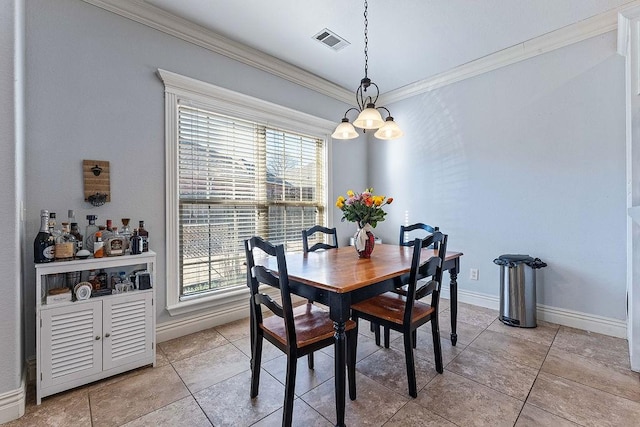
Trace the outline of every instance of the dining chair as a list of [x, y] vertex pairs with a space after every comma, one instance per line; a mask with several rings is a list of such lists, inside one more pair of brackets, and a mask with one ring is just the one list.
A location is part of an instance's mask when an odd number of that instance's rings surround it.
[[[432, 234], [439, 230], [439, 226], [433, 226], [422, 223], [417, 223], [400, 227], [399, 245], [404, 246], [413, 246], [416, 237], [425, 238], [424, 233]], [[406, 295], [408, 275], [403, 275], [398, 280], [398, 285], [394, 291], [402, 295]], [[428, 295], [429, 287], [424, 286], [419, 288], [419, 291], [415, 299], [421, 299]], [[384, 347], [389, 349], [390, 333], [388, 328], [384, 328]], [[380, 346], [380, 330], [378, 326], [375, 326], [374, 332], [376, 345]], [[414, 237], [413, 239], [408, 238], [410, 232]], [[412, 232], [420, 232], [420, 236]]]
[[[328, 228], [320, 225], [316, 225], [306, 230], [302, 230], [303, 253], [313, 252], [319, 250], [324, 250], [338, 248], [337, 232], [336, 228]], [[314, 362], [313, 353], [308, 354], [308, 365], [309, 369], [314, 369]], [[322, 241], [316, 243], [309, 247], [309, 240], [320, 238], [322, 234]], [[325, 243], [327, 236], [332, 243]], [[312, 299], [307, 302], [313, 303]]]
[[[413, 253], [406, 297], [393, 292], [387, 292], [355, 304], [351, 306], [352, 317], [356, 322], [356, 332], [358, 319], [362, 318], [400, 332], [403, 334], [405, 358], [408, 381], [409, 394], [413, 397], [417, 397], [417, 392], [414, 355], [414, 349], [416, 345], [417, 328], [430, 321], [432, 334], [436, 368], [438, 373], [443, 373], [443, 367], [438, 318], [439, 297], [442, 283], [442, 275], [447, 243], [447, 236], [438, 231], [423, 239], [415, 239], [413, 243]], [[416, 299], [418, 277], [432, 277], [425, 285], [432, 295], [431, 303], [427, 304]], [[430, 258], [424, 263], [420, 263], [421, 249], [429, 247], [434, 243], [438, 243], [438, 255]]]
[[[427, 233], [432, 234], [439, 231], [439, 227], [426, 224], [422, 223], [417, 223], [405, 226], [401, 225], [400, 228], [399, 245], [404, 246], [412, 246], [414, 243], [414, 239], [407, 239], [409, 233], [422, 230]], [[425, 238], [423, 236], [419, 238]]]
[[[250, 289], [251, 371], [251, 399], [258, 395], [261, 366], [262, 348], [264, 338], [287, 355], [287, 364], [283, 418], [282, 426], [290, 426], [292, 421], [297, 359], [320, 349], [334, 344], [334, 326], [328, 312], [310, 303], [293, 307], [284, 249], [283, 245], [275, 246], [260, 237], [254, 237], [244, 242], [245, 247], [248, 285]], [[349, 393], [351, 400], [356, 399], [355, 380], [355, 365], [357, 338], [356, 323], [349, 319], [345, 328], [347, 339], [347, 361]], [[281, 303], [276, 302], [265, 291], [260, 289], [260, 285], [267, 285], [272, 288], [279, 288]], [[274, 272], [261, 265], [265, 257], [276, 257], [278, 271]], [[263, 308], [271, 312], [272, 316], [263, 316]]]
[[[335, 227], [330, 229], [319, 225], [316, 225], [307, 230], [302, 230], [303, 248], [304, 253], [312, 252], [317, 250], [324, 249], [329, 249], [338, 248], [337, 232]], [[309, 241], [315, 233], [319, 233], [317, 237], [322, 234], [329, 238], [334, 243], [325, 243], [324, 240], [316, 243], [309, 247]]]

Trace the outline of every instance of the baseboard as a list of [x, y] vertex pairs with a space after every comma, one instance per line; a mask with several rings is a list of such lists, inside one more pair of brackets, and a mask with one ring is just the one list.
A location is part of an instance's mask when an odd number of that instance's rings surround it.
[[626, 322], [622, 320], [614, 319], [553, 307], [537, 304], [537, 319], [549, 322], [611, 336], [621, 338], [627, 339], [627, 326]]
[[23, 416], [25, 412], [26, 400], [26, 369], [22, 375], [20, 387], [14, 390], [0, 394], [0, 425], [19, 418]]
[[162, 342], [207, 329], [247, 317], [249, 316], [249, 309], [248, 302], [243, 300], [243, 302], [225, 306], [224, 309], [217, 309], [214, 311], [209, 311], [177, 320], [167, 322], [157, 325], [156, 330], [156, 338], [157, 342]]
[[[627, 338], [627, 326], [625, 321], [554, 307], [537, 304], [536, 319], [561, 325], [589, 331], [620, 338]], [[461, 302], [497, 310], [499, 310], [500, 304], [499, 297], [491, 295], [462, 290], [458, 289], [458, 301]], [[442, 286], [442, 296], [447, 298], [450, 294], [448, 286]]]

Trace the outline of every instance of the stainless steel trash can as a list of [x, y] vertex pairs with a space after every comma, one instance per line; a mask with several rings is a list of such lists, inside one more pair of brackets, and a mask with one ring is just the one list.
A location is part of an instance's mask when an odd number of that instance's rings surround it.
[[528, 255], [515, 255], [505, 254], [495, 259], [494, 263], [501, 267], [500, 278], [500, 312], [499, 319], [504, 323], [511, 326], [530, 328], [536, 327], [536, 269], [547, 266], [539, 258], [533, 258]]

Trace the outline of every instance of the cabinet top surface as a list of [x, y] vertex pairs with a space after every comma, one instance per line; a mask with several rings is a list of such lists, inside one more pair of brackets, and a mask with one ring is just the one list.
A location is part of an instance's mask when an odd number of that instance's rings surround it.
[[138, 255], [126, 255], [98, 258], [77, 259], [65, 261], [56, 261], [48, 263], [36, 264], [35, 265], [36, 270], [42, 272], [56, 272], [71, 271], [79, 269], [82, 270], [86, 269], [91, 265], [96, 265], [106, 267], [118, 265], [129, 265], [146, 263], [155, 261], [156, 254], [152, 250]]

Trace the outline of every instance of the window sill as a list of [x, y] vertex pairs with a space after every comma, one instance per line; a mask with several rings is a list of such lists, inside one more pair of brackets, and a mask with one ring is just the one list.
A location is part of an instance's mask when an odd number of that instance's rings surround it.
[[[248, 287], [243, 287], [238, 289], [222, 293], [217, 295], [213, 295], [179, 302], [165, 307], [171, 316], [178, 316], [206, 309], [227, 309], [235, 307], [248, 305], [250, 292]], [[268, 289], [261, 287], [261, 291], [267, 293], [273, 298], [279, 300], [280, 294], [279, 289], [274, 288]]]

